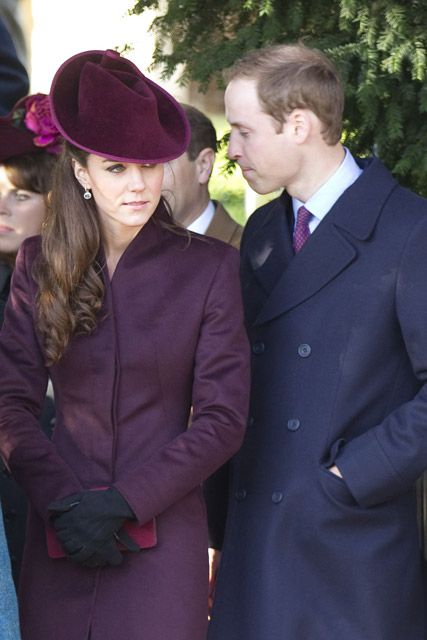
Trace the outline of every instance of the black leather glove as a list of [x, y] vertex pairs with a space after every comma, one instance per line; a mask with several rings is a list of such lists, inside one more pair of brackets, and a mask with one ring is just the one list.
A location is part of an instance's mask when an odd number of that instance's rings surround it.
[[103, 490], [94, 490], [72, 495], [62, 500], [55, 501], [49, 505], [49, 509], [52, 513], [51, 518], [58, 538], [67, 556], [71, 561], [90, 567], [109, 565], [115, 566], [120, 564], [122, 560], [122, 555], [117, 545], [118, 540], [131, 551], [139, 551], [139, 547], [123, 532], [119, 532], [125, 520], [134, 518], [134, 513], [119, 492], [114, 487]]

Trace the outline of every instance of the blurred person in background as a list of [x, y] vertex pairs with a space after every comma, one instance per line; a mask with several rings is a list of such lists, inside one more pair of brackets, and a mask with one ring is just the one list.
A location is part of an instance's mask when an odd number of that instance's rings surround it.
[[[8, 116], [0, 118], [0, 328], [3, 323], [4, 308], [9, 296], [11, 278], [17, 253], [23, 241], [28, 237], [39, 234], [46, 215], [48, 194], [51, 188], [53, 171], [61, 145], [61, 138], [51, 119], [48, 97], [44, 94], [35, 94], [19, 100]], [[26, 496], [4, 468], [0, 476], [0, 491], [7, 541], [11, 557], [14, 580], [18, 584], [24, 542], [27, 510]], [[53, 397], [47, 396], [44, 403], [41, 421], [43, 429], [50, 434], [54, 417]]]
[[196, 108], [186, 104], [182, 104], [190, 125], [191, 136], [188, 149], [178, 158], [166, 164], [163, 185], [163, 194], [171, 208], [174, 220], [189, 230], [194, 232], [221, 240], [238, 248], [243, 230], [241, 226], [233, 220], [220, 202], [211, 199], [209, 191], [209, 181], [212, 173], [217, 147], [216, 132], [212, 122], [206, 115]]

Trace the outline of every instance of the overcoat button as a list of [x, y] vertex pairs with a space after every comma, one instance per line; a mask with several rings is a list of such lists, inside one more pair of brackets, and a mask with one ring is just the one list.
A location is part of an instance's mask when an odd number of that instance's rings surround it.
[[283, 492], [279, 491], [275, 491], [272, 495], [272, 501], [275, 505], [276, 504], [280, 503], [283, 499], [284, 495]]
[[235, 497], [237, 501], [243, 501], [246, 497], [247, 493], [245, 489], [237, 489], [235, 493]]
[[252, 345], [252, 352], [256, 355], [262, 354], [265, 350], [265, 344], [262, 342], [257, 342]]
[[251, 427], [253, 426], [255, 422], [255, 418], [252, 416], [250, 416], [248, 420], [248, 426]]
[[295, 431], [299, 429], [300, 425], [300, 421], [297, 419], [290, 419], [289, 421], [288, 419], [287, 426], [288, 430], [293, 431]]
[[300, 357], [305, 358], [310, 356], [311, 352], [311, 346], [308, 344], [302, 343], [304, 344], [300, 344], [298, 348], [298, 353]]

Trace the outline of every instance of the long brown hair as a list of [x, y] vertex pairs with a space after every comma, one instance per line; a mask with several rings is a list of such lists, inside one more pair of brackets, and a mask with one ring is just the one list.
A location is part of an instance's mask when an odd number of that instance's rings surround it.
[[[73, 167], [73, 158], [83, 167], [87, 166], [88, 153], [65, 141], [63, 151], [55, 168], [52, 191], [50, 195], [48, 214], [42, 229], [42, 253], [35, 267], [34, 276], [38, 285], [36, 325], [43, 345], [47, 366], [53, 365], [61, 359], [73, 335], [92, 333], [99, 322], [105, 287], [102, 277], [102, 266], [97, 261], [102, 239], [102, 228], [94, 199], [84, 200], [82, 188], [75, 177]], [[162, 227], [171, 232], [185, 237], [184, 249], [189, 244], [191, 237], [188, 231], [174, 224], [168, 203], [163, 198], [152, 219]], [[169, 219], [156, 219], [156, 212], [167, 211]]]
[[38, 286], [37, 309], [37, 327], [45, 350], [46, 364], [51, 365], [60, 360], [72, 336], [76, 334], [87, 334], [93, 331], [96, 327], [104, 293], [104, 286], [101, 275], [101, 270], [96, 260], [100, 246], [101, 232], [99, 217], [93, 200], [85, 200], [82, 196], [82, 188], [75, 178], [73, 168], [73, 158], [83, 166], [87, 163], [87, 153], [65, 142], [63, 151], [57, 163], [54, 174], [48, 214], [42, 229], [42, 253], [34, 273]]

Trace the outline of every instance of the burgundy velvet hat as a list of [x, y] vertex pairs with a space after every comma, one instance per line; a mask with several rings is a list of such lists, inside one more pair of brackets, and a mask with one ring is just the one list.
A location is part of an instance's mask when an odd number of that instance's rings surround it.
[[101, 51], [85, 51], [66, 60], [56, 73], [52, 83], [50, 95], [53, 119], [63, 137], [77, 147], [91, 153], [122, 162], [136, 162], [144, 164], [162, 163], [176, 158], [182, 154], [188, 146], [190, 134], [189, 124], [181, 106], [171, 95], [147, 77], [131, 62], [113, 50]]
[[52, 121], [48, 95], [40, 93], [25, 97], [18, 101], [8, 115], [0, 118], [0, 163], [15, 157], [30, 153], [47, 152], [55, 154], [61, 150], [61, 137], [58, 130]]

